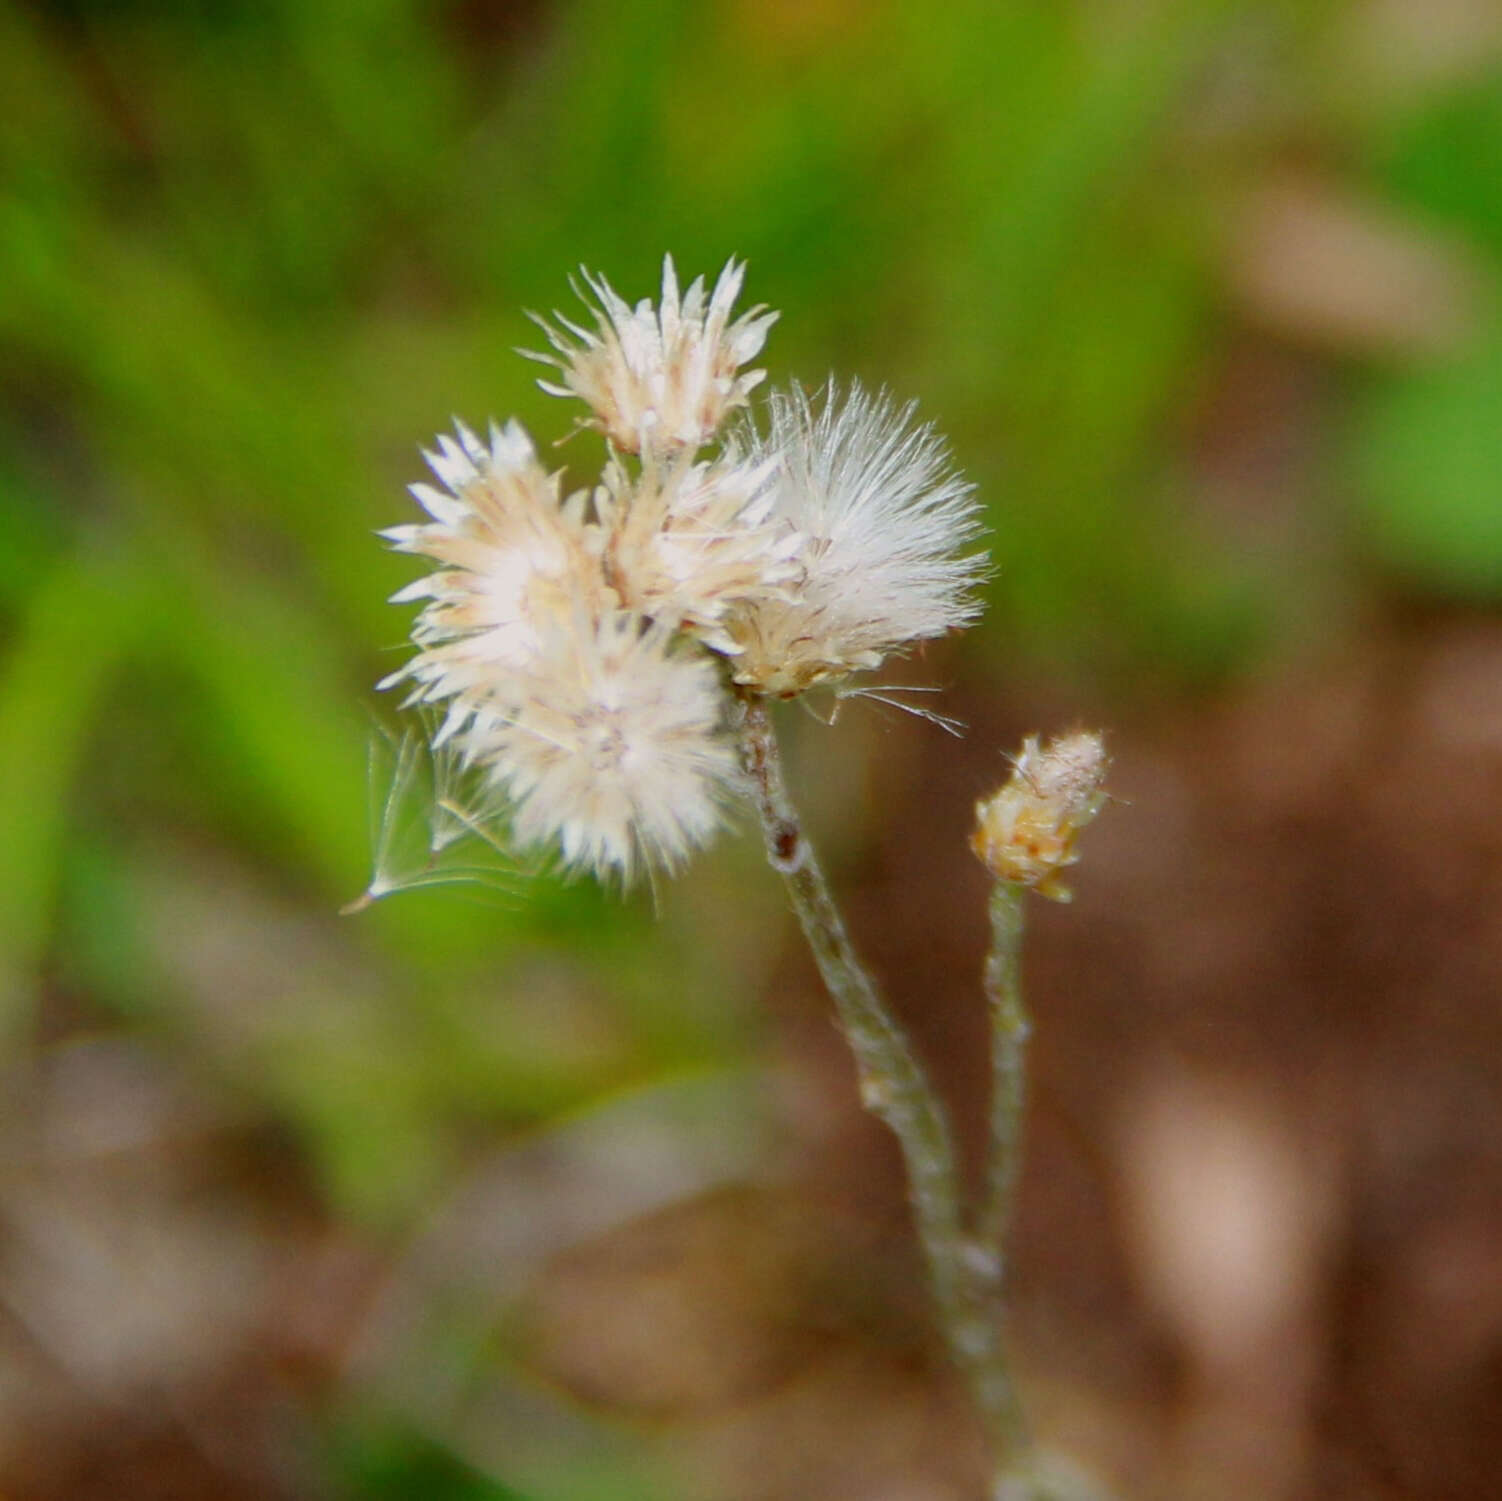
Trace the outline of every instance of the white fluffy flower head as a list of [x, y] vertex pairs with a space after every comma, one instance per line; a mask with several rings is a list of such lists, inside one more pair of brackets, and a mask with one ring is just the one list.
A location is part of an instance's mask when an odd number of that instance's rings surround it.
[[596, 563], [588, 555], [582, 495], [561, 501], [559, 479], [542, 469], [529, 435], [514, 421], [502, 428], [493, 425], [488, 446], [462, 423], [456, 424], [457, 440], [443, 435], [428, 462], [449, 493], [418, 483], [410, 490], [432, 520], [393, 528], [381, 533], [397, 550], [425, 555], [443, 565], [394, 594], [394, 602], [428, 599], [411, 632], [420, 652], [380, 686], [411, 680], [413, 702], [451, 701], [450, 716], [439, 736], [443, 740], [473, 714], [476, 705], [502, 693], [509, 674], [534, 658], [547, 623], [604, 594]]
[[437, 566], [392, 598], [423, 603], [412, 630], [416, 655], [381, 685], [408, 684], [408, 702], [441, 708], [430, 744], [485, 788], [462, 809], [445, 805], [436, 853], [467, 832], [507, 846], [553, 847], [569, 867], [629, 878], [655, 867], [674, 868], [718, 830], [725, 801], [741, 780], [729, 726], [735, 695], [793, 697], [971, 622], [985, 559], [971, 550], [979, 510], [936, 435], [884, 395], [831, 387], [814, 403], [799, 389], [771, 398], [769, 427], [724, 434], [725, 417], [747, 404], [762, 372], [741, 368], [760, 351], [775, 315], [758, 308], [733, 317], [745, 270], [732, 259], [708, 294], [702, 277], [681, 294], [671, 259], [665, 260], [660, 304], [627, 305], [601, 277], [586, 275], [596, 327], [543, 323], [560, 377], [543, 388], [585, 400], [612, 449], [598, 484], [567, 495], [518, 422], [492, 427], [485, 442], [461, 423], [426, 456], [441, 485], [411, 487], [427, 518], [382, 533], [396, 550], [426, 557]]
[[717, 651], [734, 652], [734, 644], [720, 625], [735, 604], [777, 595], [801, 578], [803, 540], [786, 520], [774, 514], [776, 464], [770, 461], [742, 464], [733, 453], [713, 462], [693, 462], [686, 453], [668, 459], [645, 458], [637, 475], [615, 459], [607, 465], [596, 498], [605, 574], [626, 607], [644, 612], [661, 623], [688, 630]]
[[645, 867], [673, 868], [720, 827], [722, 805], [739, 772], [723, 730], [724, 692], [712, 660], [632, 613], [614, 612], [552, 632], [535, 658], [513, 677], [506, 707], [478, 714], [464, 738], [465, 754], [485, 769], [513, 807], [512, 833], [522, 845], [558, 848], [569, 866], [629, 878]]
[[898, 409], [884, 393], [873, 395], [854, 384], [844, 399], [831, 381], [816, 408], [801, 388], [772, 396], [770, 430], [752, 441], [751, 459], [776, 463], [774, 514], [802, 536], [803, 583], [790, 594], [772, 594], [732, 612], [725, 629], [736, 647], [734, 681], [764, 693], [784, 697], [874, 666], [891, 653], [966, 625], [980, 612], [974, 589], [985, 571], [985, 556], [963, 551], [981, 529], [972, 487], [952, 470], [946, 448], [930, 426], [914, 425], [914, 404]]
[[756, 307], [731, 321], [731, 311], [743, 284], [744, 264], [729, 260], [707, 299], [703, 278], [696, 278], [681, 296], [671, 256], [664, 259], [660, 305], [645, 299], [632, 308], [602, 276], [581, 272], [595, 303], [580, 295], [595, 318], [593, 331], [555, 314], [562, 333], [546, 320], [535, 318], [556, 353], [528, 355], [560, 370], [559, 381], [538, 381], [548, 394], [583, 399], [593, 414], [586, 424], [600, 429], [620, 451], [628, 453], [695, 451], [710, 441], [728, 414], [747, 403], [750, 391], [764, 378], [762, 370], [737, 371], [760, 351], [777, 313]]

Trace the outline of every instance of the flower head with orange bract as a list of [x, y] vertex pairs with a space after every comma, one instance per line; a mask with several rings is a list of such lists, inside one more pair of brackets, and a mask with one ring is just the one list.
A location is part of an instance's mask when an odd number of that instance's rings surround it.
[[1104, 782], [1109, 763], [1100, 734], [1077, 730], [1041, 744], [1036, 736], [1027, 737], [1007, 782], [976, 806], [976, 827], [971, 838], [971, 847], [996, 880], [1030, 888], [1052, 900], [1066, 902], [1072, 898], [1069, 888], [1063, 884], [1062, 873], [1078, 861], [1078, 837], [1106, 803]]
[[569, 866], [628, 879], [655, 868], [673, 869], [714, 835], [741, 781], [731, 730], [739, 698], [795, 695], [876, 665], [887, 655], [971, 623], [985, 557], [969, 550], [979, 529], [972, 489], [952, 471], [942, 441], [884, 395], [830, 387], [816, 407], [798, 387], [772, 397], [765, 431], [745, 409], [764, 372], [741, 368], [760, 352], [776, 315], [759, 307], [733, 318], [745, 267], [729, 261], [709, 294], [701, 277], [681, 293], [671, 259], [665, 260], [660, 303], [626, 304], [602, 277], [585, 272], [596, 328], [543, 321], [560, 379], [541, 383], [551, 394], [582, 399], [610, 450], [597, 485], [569, 493], [516, 420], [492, 428], [485, 443], [460, 422], [427, 458], [442, 487], [411, 487], [427, 518], [382, 533], [396, 550], [428, 557], [438, 566], [394, 595], [394, 602], [425, 601], [411, 632], [417, 654], [381, 685], [408, 684], [408, 702], [443, 708], [431, 741], [482, 780], [485, 831], [509, 846], [555, 849]]

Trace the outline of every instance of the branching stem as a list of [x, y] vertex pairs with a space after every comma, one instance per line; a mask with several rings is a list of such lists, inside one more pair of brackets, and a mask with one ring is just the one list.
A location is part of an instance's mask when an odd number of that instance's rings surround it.
[[[1022, 1497], [1032, 1494], [1022, 1477], [1031, 1460], [1031, 1443], [1003, 1344], [1000, 1296], [1004, 1247], [990, 1233], [1005, 1234], [1009, 1197], [1016, 1177], [1017, 1117], [1021, 1099], [1020, 1052], [1014, 1052], [1005, 1100], [995, 1106], [1008, 1121], [1003, 1145], [993, 1159], [987, 1204], [974, 1236], [967, 1231], [952, 1131], [946, 1114], [902, 1027], [859, 960], [784, 782], [776, 737], [765, 699], [747, 693], [740, 697], [740, 744], [771, 865], [780, 875], [856, 1058], [863, 1104], [889, 1126], [899, 1144], [907, 1174], [909, 1196], [945, 1342], [974, 1399], [998, 1460], [1007, 1467], [995, 1494]], [[1015, 943], [1010, 993], [1015, 995]]]

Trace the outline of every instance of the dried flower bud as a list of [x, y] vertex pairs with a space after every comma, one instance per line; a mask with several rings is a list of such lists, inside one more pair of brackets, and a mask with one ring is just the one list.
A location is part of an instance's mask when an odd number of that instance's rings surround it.
[[1055, 739], [1040, 748], [1037, 736], [1028, 736], [1008, 781], [991, 796], [976, 805], [977, 824], [970, 846], [996, 879], [1028, 886], [1051, 900], [1070, 901], [1071, 893], [1060, 879], [1060, 873], [1079, 859], [1075, 847], [1080, 833], [1106, 802], [1103, 783], [1108, 761], [1100, 735], [1080, 730]]

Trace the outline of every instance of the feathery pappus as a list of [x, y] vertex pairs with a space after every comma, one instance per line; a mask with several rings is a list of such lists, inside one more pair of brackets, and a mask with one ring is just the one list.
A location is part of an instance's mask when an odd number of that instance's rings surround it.
[[633, 309], [601, 275], [582, 271], [583, 281], [596, 301], [578, 293], [596, 322], [593, 331], [555, 313], [556, 324], [533, 316], [555, 353], [522, 352], [559, 370], [559, 380], [537, 382], [547, 394], [582, 399], [592, 412], [586, 423], [604, 433], [617, 449], [629, 453], [692, 451], [708, 444], [729, 412], [746, 405], [751, 391], [765, 378], [762, 370], [736, 371], [759, 353], [778, 314], [757, 306], [732, 321], [730, 314], [744, 281], [745, 263], [727, 262], [707, 300], [703, 278], [696, 278], [681, 297], [672, 257], [664, 257], [660, 304], [643, 299]]

